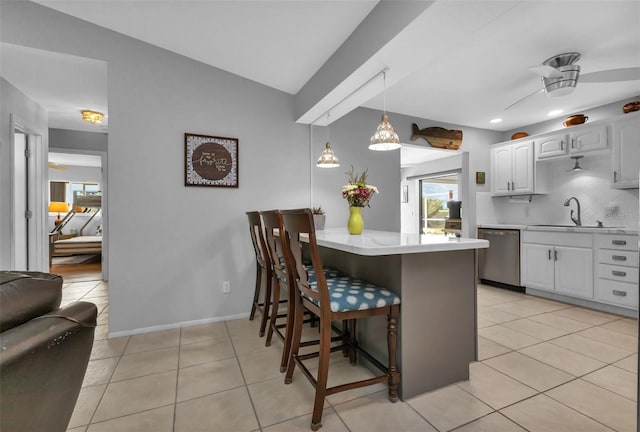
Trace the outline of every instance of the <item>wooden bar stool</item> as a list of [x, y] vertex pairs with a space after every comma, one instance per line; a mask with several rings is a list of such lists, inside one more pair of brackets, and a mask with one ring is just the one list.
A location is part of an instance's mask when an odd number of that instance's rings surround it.
[[[290, 276], [295, 278], [296, 298], [291, 351], [285, 378], [285, 384], [291, 383], [296, 364], [315, 388], [315, 396], [311, 427], [314, 431], [320, 428], [325, 397], [335, 393], [383, 382], [388, 383], [388, 397], [391, 402], [398, 402], [398, 392], [399, 374], [396, 364], [397, 338], [397, 320], [400, 308], [400, 298], [388, 290], [370, 283], [344, 275], [334, 278], [326, 278], [324, 273], [316, 240], [311, 209], [281, 210], [285, 231], [283, 238], [286, 265], [290, 270]], [[345, 342], [350, 345], [348, 350], [353, 363], [356, 350], [366, 357], [369, 362], [381, 370], [384, 374], [371, 378], [327, 388], [331, 341], [332, 321], [347, 321]], [[387, 314], [387, 323], [388, 365], [384, 365], [356, 344], [355, 337], [355, 319]], [[299, 356], [304, 308], [319, 317], [320, 337], [319, 352]], [[308, 237], [308, 248], [311, 261], [316, 278], [310, 281], [303, 257], [303, 241], [301, 237]], [[304, 360], [319, 357], [318, 375], [315, 378], [304, 364]]]
[[[256, 281], [252, 306], [249, 319], [253, 321], [257, 309], [263, 314], [262, 315], [259, 333], [260, 337], [264, 336], [270, 309], [272, 282], [272, 268], [267, 247], [264, 236], [264, 229], [260, 215], [256, 210], [251, 212], [246, 212], [249, 222], [251, 239], [254, 247], [256, 262]], [[260, 303], [260, 297], [263, 279], [265, 284], [264, 302]]]
[[[285, 373], [289, 358], [293, 329], [295, 301], [295, 283], [288, 275], [282, 242], [284, 235], [284, 227], [281, 214], [278, 210], [260, 211], [264, 227], [266, 244], [272, 268], [272, 294], [270, 320], [268, 324], [265, 345], [269, 346], [274, 333], [283, 340], [284, 345], [281, 360], [280, 371]], [[323, 272], [327, 278], [336, 278], [342, 274], [335, 269], [325, 268]], [[305, 264], [311, 280], [315, 280], [314, 272], [311, 265]], [[306, 346], [318, 344], [319, 340], [301, 342], [301, 346]], [[279, 305], [287, 302], [287, 311], [279, 314]], [[303, 319], [303, 323], [313, 322], [317, 319]], [[282, 292], [286, 293], [286, 299], [280, 299]], [[278, 322], [278, 318], [287, 318], [284, 322]], [[341, 339], [334, 337], [333, 341]]]

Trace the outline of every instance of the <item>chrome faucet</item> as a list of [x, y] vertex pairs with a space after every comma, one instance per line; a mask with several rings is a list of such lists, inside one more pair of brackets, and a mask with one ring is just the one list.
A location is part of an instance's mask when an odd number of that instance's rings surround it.
[[573, 222], [574, 222], [576, 226], [581, 226], [581, 210], [579, 200], [575, 197], [574, 196], [567, 198], [564, 202], [564, 206], [570, 207], [570, 202], [571, 200], [575, 200], [577, 207], [577, 217], [574, 217], [574, 211], [572, 208], [570, 212], [570, 217]]

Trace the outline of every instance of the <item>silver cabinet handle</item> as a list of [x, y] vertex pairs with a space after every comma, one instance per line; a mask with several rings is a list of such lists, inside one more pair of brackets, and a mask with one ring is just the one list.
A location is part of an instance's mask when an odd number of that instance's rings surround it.
[[507, 185], [507, 189], [508, 191], [511, 190], [510, 187], [510, 183], [508, 180]]
[[554, 260], [557, 261], [558, 259], [558, 251], [556, 250], [554, 250]]
[[571, 148], [574, 149], [575, 147], [575, 138], [571, 138]]
[[561, 144], [560, 148], [562, 149], [560, 150], [564, 150], [564, 140], [561, 140], [560, 144]]
[[551, 249], [549, 249], [548, 252], [548, 260], [551, 260]]
[[515, 189], [515, 184], [512, 180], [511, 185], [511, 190], [514, 191]]
[[624, 291], [616, 290], [613, 290], [612, 293], [617, 296], [625, 297], [628, 294]]
[[612, 244], [615, 245], [625, 245], [627, 244], [626, 240], [612, 240]]
[[612, 258], [615, 261], [625, 261], [628, 259], [626, 258], [628, 257], [624, 256], [613, 255]]
[[612, 270], [612, 275], [621, 277], [625, 277], [627, 274], [627, 273], [622, 271]]
[[613, 183], [617, 183], [617, 173], [615, 170], [613, 173]]

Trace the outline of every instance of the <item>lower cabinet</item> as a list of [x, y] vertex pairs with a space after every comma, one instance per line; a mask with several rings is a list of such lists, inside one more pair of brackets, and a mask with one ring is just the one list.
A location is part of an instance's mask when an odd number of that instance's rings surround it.
[[634, 309], [638, 308], [638, 281], [639, 277], [638, 264], [639, 257], [637, 248], [638, 240], [636, 236], [624, 235], [598, 235], [596, 239], [596, 245], [598, 249], [598, 278], [597, 301], [617, 306]]
[[[560, 294], [592, 299], [594, 294], [593, 285], [593, 253], [592, 248], [582, 247], [563, 246], [562, 238], [559, 242], [546, 244], [522, 243], [522, 284], [527, 287], [556, 292]], [[528, 241], [536, 241], [535, 234], [532, 238], [530, 235]], [[570, 236], [573, 234], [563, 234], [559, 237]], [[548, 240], [543, 236], [540, 241]]]

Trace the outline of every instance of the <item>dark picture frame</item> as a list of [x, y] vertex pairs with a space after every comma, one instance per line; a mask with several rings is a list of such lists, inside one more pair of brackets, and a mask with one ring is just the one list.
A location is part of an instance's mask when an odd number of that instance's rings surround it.
[[185, 151], [185, 186], [229, 187], [234, 188], [239, 188], [239, 167], [238, 152], [239, 140], [236, 138], [222, 137], [185, 133], [184, 137]]
[[481, 184], [481, 185], [485, 184], [485, 172], [476, 172], [476, 184]]

